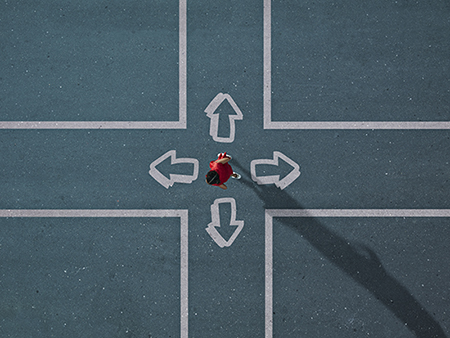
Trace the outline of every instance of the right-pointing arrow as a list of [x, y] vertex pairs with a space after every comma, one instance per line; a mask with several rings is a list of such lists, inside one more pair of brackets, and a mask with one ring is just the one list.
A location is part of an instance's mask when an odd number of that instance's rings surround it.
[[[172, 186], [175, 182], [180, 183], [191, 183], [197, 179], [199, 170], [199, 163], [197, 159], [191, 158], [176, 158], [176, 150], [171, 150], [161, 156], [150, 164], [150, 169], [149, 174], [157, 181], [167, 189]], [[171, 158], [171, 165], [185, 163], [190, 163], [194, 165], [193, 174], [191, 175], [170, 174], [168, 179], [155, 167], [169, 157]]]
[[[274, 184], [282, 190], [292, 183], [296, 179], [298, 178], [300, 174], [299, 165], [285, 155], [278, 151], [273, 151], [273, 160], [267, 159], [259, 159], [251, 161], [251, 176], [254, 181], [260, 185], [270, 184]], [[257, 177], [256, 172], [256, 165], [260, 164], [273, 165], [278, 166], [278, 161], [280, 158], [293, 167], [290, 173], [282, 179], [280, 181], [280, 175], [262, 176]]]

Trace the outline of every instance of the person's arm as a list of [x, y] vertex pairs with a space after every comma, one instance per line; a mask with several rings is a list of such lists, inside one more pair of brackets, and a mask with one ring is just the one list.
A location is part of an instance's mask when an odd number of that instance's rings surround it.
[[224, 190], [228, 189], [226, 188], [228, 187], [224, 184], [222, 184], [218, 186]]
[[230, 161], [230, 158], [229, 157], [225, 157], [221, 159], [217, 159], [215, 162], [217, 163], [224, 164]]

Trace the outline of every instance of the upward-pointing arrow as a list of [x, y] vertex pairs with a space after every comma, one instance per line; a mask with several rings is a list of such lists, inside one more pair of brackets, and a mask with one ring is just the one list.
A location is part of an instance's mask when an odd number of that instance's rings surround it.
[[[209, 104], [205, 110], [205, 112], [210, 119], [210, 134], [215, 142], [219, 142], [226, 143], [230, 143], [234, 141], [235, 135], [235, 120], [243, 120], [243, 115], [241, 111], [229, 94], [219, 93]], [[230, 129], [230, 137], [218, 137], [219, 123], [219, 113], [214, 113], [217, 109], [224, 100], [227, 100], [237, 115], [229, 115]]]
[[[150, 164], [150, 169], [149, 174], [157, 181], [167, 189], [172, 186], [175, 182], [180, 183], [191, 183], [197, 179], [198, 175], [199, 167], [199, 163], [197, 159], [191, 158], [176, 158], [176, 150], [171, 150], [161, 156]], [[171, 165], [185, 163], [190, 163], [194, 165], [193, 173], [192, 175], [188, 175], [170, 174], [168, 179], [155, 167], [169, 157], [171, 158]]]
[[[285, 155], [278, 151], [273, 151], [273, 160], [267, 159], [259, 159], [251, 161], [251, 175], [252, 179], [260, 185], [267, 184], [274, 184], [282, 190], [292, 183], [300, 174], [299, 165]], [[257, 177], [256, 172], [256, 165], [261, 164], [273, 165], [278, 166], [279, 157], [293, 167], [292, 171], [286, 176], [280, 180], [280, 175], [262, 176]]]

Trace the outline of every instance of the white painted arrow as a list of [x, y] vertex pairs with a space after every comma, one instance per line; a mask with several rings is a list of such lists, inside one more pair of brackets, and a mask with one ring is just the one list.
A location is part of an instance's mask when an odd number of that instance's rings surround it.
[[[211, 207], [211, 216], [212, 222], [208, 224], [206, 230], [213, 240], [222, 248], [231, 246], [231, 245], [243, 229], [244, 221], [240, 221], [236, 220], [236, 201], [232, 198], [220, 198], [215, 200]], [[237, 226], [234, 232], [227, 242], [220, 234], [217, 229], [221, 226], [220, 223], [220, 218], [219, 205], [222, 203], [231, 203], [231, 215], [230, 226]]]
[[[278, 151], [273, 151], [273, 160], [267, 159], [259, 159], [251, 161], [251, 176], [254, 181], [260, 185], [270, 184], [274, 184], [282, 190], [292, 183], [296, 179], [299, 177], [300, 173], [298, 164], [289, 158], [285, 155]], [[278, 166], [279, 157], [293, 167], [293, 169], [287, 176], [280, 180], [280, 175], [262, 176], [257, 177], [256, 172], [256, 165], [261, 164], [265, 164]]]
[[[161, 156], [150, 164], [150, 169], [149, 173], [153, 178], [167, 189], [175, 183], [191, 183], [198, 178], [199, 164], [198, 160], [193, 158], [176, 158], [176, 150], [171, 150]], [[194, 165], [193, 174], [191, 175], [170, 174], [170, 179], [163, 175], [156, 167], [159, 164], [169, 157], [171, 158], [171, 165], [185, 163], [190, 163]]]
[[[210, 119], [210, 134], [214, 141], [218, 142], [227, 143], [232, 143], [235, 138], [235, 120], [243, 120], [243, 115], [241, 111], [229, 94], [218, 93], [215, 97], [209, 104], [205, 110], [205, 112]], [[230, 137], [218, 137], [219, 123], [219, 113], [214, 113], [220, 105], [226, 99], [236, 113], [236, 115], [229, 115], [230, 129]]]

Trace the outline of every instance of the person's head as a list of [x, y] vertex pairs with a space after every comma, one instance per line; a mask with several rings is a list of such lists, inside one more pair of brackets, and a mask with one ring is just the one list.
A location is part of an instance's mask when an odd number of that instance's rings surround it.
[[206, 175], [206, 182], [211, 185], [212, 184], [220, 184], [220, 181], [219, 176], [217, 172], [213, 170], [210, 170]]

